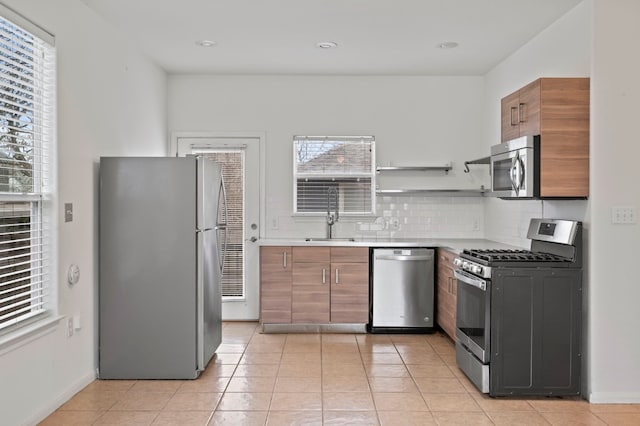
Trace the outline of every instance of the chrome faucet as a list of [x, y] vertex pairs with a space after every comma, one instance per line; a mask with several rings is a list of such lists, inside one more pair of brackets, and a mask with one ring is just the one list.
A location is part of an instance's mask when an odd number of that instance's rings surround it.
[[[339, 194], [337, 188], [333, 187], [329, 187], [327, 191], [327, 215], [326, 219], [327, 225], [327, 238], [331, 239], [333, 234], [332, 229], [333, 225], [338, 221], [339, 217]], [[335, 211], [331, 212], [331, 201], [333, 197], [334, 203], [334, 210]]]

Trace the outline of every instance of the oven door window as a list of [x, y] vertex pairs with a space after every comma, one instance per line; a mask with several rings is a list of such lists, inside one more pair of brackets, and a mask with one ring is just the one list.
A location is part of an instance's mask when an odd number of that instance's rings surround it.
[[458, 279], [456, 325], [459, 331], [468, 338], [467, 342], [469, 345], [468, 349], [484, 362], [487, 362], [489, 358], [489, 350], [490, 322], [489, 318], [490, 300], [490, 288], [489, 281], [486, 281], [486, 290], [483, 290]]

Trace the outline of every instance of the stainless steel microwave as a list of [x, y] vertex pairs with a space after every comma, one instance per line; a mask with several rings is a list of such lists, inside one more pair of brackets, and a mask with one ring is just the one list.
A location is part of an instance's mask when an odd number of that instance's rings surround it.
[[492, 146], [490, 161], [492, 185], [492, 195], [501, 198], [538, 198], [540, 194], [539, 174], [540, 170], [540, 135], [535, 136], [525, 136]]

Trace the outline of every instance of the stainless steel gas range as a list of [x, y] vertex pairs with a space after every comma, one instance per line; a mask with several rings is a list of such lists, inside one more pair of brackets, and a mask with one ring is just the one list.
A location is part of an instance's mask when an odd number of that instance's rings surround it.
[[531, 219], [527, 235], [531, 242], [531, 250], [465, 250], [454, 261], [457, 282], [456, 357], [458, 366], [480, 390], [493, 396], [514, 395], [576, 395], [580, 393], [582, 282], [582, 226], [580, 222], [548, 219]]

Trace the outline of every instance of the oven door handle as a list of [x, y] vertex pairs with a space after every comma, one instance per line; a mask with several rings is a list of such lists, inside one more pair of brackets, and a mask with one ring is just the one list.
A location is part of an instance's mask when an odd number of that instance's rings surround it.
[[486, 291], [486, 281], [478, 278], [461, 270], [455, 269], [454, 274], [459, 283], [463, 283], [481, 289], [482, 291]]

